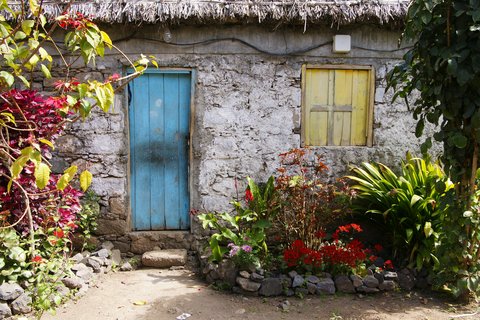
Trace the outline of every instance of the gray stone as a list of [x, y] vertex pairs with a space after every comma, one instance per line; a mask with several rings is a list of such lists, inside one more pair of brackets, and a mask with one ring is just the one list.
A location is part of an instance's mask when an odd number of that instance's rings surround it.
[[103, 248], [103, 249], [98, 250], [100, 251], [95, 252], [91, 255], [96, 256], [97, 256], [101, 258], [106, 258], [110, 257], [111, 253], [112, 252], [108, 249]]
[[120, 271], [132, 271], [133, 269], [132, 265], [128, 262], [123, 263], [120, 267]]
[[294, 277], [298, 275], [297, 271], [293, 270], [289, 272], [288, 271], [288, 276], [293, 279]]
[[303, 285], [305, 281], [303, 277], [302, 276], [297, 274], [293, 279], [292, 286], [294, 288], [299, 287]]
[[390, 280], [384, 280], [383, 282], [379, 284], [379, 289], [383, 291], [391, 291], [395, 290], [396, 286], [396, 283], [394, 281]]
[[354, 287], [352, 282], [347, 275], [340, 275], [335, 278], [335, 284], [337, 291], [345, 293], [354, 293], [355, 291], [355, 287]]
[[244, 290], [240, 287], [239, 286], [235, 286], [232, 288], [232, 292], [238, 294], [249, 296], [258, 296], [258, 291], [248, 291]]
[[308, 282], [313, 284], [317, 284], [320, 280], [317, 276], [311, 275], [309, 277], [308, 275], [306, 279], [307, 281]]
[[219, 276], [219, 278], [223, 279], [223, 281], [227, 283], [231, 286], [234, 286], [236, 282], [236, 278], [238, 270], [234, 263], [231, 259], [225, 259], [219, 263], [217, 271]]
[[379, 284], [379, 280], [374, 276], [368, 275], [363, 280], [364, 285], [370, 288], [377, 288]]
[[240, 287], [242, 289], [249, 292], [257, 292], [261, 286], [261, 284], [242, 277], [237, 277], [236, 280], [236, 282]]
[[78, 263], [84, 259], [84, 256], [80, 253], [78, 253], [76, 254], [69, 259], [73, 260], [76, 263]]
[[74, 277], [70, 277], [64, 278], [63, 277], [62, 282], [67, 288], [72, 289], [78, 289], [84, 285], [85, 283], [85, 281], [81, 278], [77, 276], [72, 276]]
[[16, 299], [18, 297], [24, 293], [23, 289], [19, 284], [15, 283], [3, 283], [0, 287], [0, 300], [2, 300], [7, 301]]
[[377, 293], [381, 291], [377, 288], [374, 288], [368, 287], [364, 285], [362, 286], [361, 286], [356, 289], [358, 292], [367, 293]]
[[279, 278], [282, 282], [283, 287], [286, 288], [290, 288], [292, 285], [293, 280], [289, 276], [282, 274], [279, 277]]
[[316, 284], [308, 282], [307, 283], [307, 289], [310, 294], [315, 294], [316, 292], [316, 288], [317, 290]]
[[363, 285], [363, 281], [361, 277], [357, 275], [354, 275], [354, 274], [350, 276], [350, 278], [355, 288], [357, 288]]
[[88, 267], [83, 263], [76, 263], [78, 264], [74, 264], [70, 269], [75, 272], [76, 271], [84, 270], [90, 268]]
[[288, 297], [294, 296], [295, 294], [294, 290], [293, 290], [290, 288], [286, 290], [285, 295]]
[[76, 276], [80, 277], [82, 279], [87, 283], [93, 278], [93, 269], [89, 267], [86, 268], [88, 269], [83, 269], [79, 270], [76, 272]]
[[308, 295], [309, 293], [308, 289], [300, 287], [296, 287], [298, 288], [295, 288], [295, 295], [299, 296], [300, 297], [304, 297]]
[[401, 272], [397, 274], [398, 278], [398, 283], [401, 289], [409, 291], [412, 290], [415, 285], [415, 278], [412, 272], [406, 268], [401, 270]]
[[32, 305], [32, 298], [28, 295], [24, 293], [23, 294], [13, 301], [10, 306], [13, 313], [14, 314], [25, 314], [31, 312], [32, 310], [31, 303]]
[[288, 300], [284, 300], [286, 301], [281, 302], [278, 306], [282, 311], [287, 312], [288, 312], [291, 304], [290, 303]]
[[265, 277], [264, 276], [259, 274], [255, 272], [251, 274], [250, 277], [251, 280], [257, 282], [261, 282], [263, 281]]
[[384, 278], [386, 280], [391, 280], [396, 281], [398, 278], [398, 276], [396, 272], [388, 271], [386, 273], [385, 271]]
[[145, 252], [142, 256], [142, 264], [147, 267], [164, 268], [169, 268], [172, 266], [182, 266], [186, 264], [187, 258], [187, 250], [183, 249], [169, 249], [165, 250], [153, 251]]
[[248, 279], [250, 278], [250, 273], [247, 271], [240, 271], [239, 274], [241, 277]]
[[382, 273], [374, 273], [374, 275], [373, 276], [380, 282], [378, 283], [382, 283], [384, 281], [384, 277]]
[[12, 312], [7, 303], [4, 303], [0, 302], [0, 319], [4, 319], [8, 318], [12, 316]]
[[110, 241], [106, 241], [104, 242], [100, 245], [101, 250], [102, 249], [105, 249], [110, 250], [110, 251], [114, 249], [114, 246], [112, 242]]
[[321, 278], [319, 282], [316, 285], [316, 294], [335, 294], [336, 288], [335, 290], [335, 285], [334, 281], [330, 278]]
[[101, 266], [102, 266], [97, 260], [90, 258], [88, 258], [86, 265], [92, 268], [94, 273], [100, 273], [101, 271]]
[[87, 292], [89, 288], [87, 284], [83, 285], [75, 294], [75, 298], [76, 297], [78, 298], [83, 296], [86, 295]]
[[259, 291], [259, 295], [266, 296], [277, 296], [282, 294], [283, 293], [283, 289], [282, 280], [279, 278], [266, 278], [261, 282], [261, 286]]
[[70, 293], [70, 289], [64, 285], [57, 285], [56, 287], [56, 291], [61, 297], [65, 297]]
[[115, 249], [111, 250], [111, 259], [113, 263], [118, 266], [120, 265], [122, 260], [121, 255], [121, 251], [118, 249]]
[[260, 275], [263, 276], [264, 276], [265, 271], [263, 271], [265, 270], [261, 268], [257, 268], [255, 272]]

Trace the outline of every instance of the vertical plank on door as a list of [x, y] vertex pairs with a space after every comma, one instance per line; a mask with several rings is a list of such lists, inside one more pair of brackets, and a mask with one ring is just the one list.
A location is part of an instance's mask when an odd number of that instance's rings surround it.
[[149, 88], [148, 84], [150, 76], [146, 75], [135, 80], [133, 84], [133, 103], [135, 107], [133, 114], [133, 120], [135, 125], [135, 129], [133, 135], [134, 150], [132, 162], [133, 169], [135, 173], [135, 191], [132, 196], [134, 200], [135, 210], [134, 222], [137, 229], [144, 230], [150, 229], [150, 211], [151, 205], [150, 192], [144, 186], [150, 186], [150, 168], [149, 164], [151, 159], [150, 148], [150, 144], [149, 123], [150, 121], [148, 109], [149, 101]]

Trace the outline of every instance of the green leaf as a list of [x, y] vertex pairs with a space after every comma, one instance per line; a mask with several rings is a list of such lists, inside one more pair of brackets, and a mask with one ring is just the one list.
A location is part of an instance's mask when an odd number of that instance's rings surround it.
[[424, 233], [426, 238], [429, 238], [433, 233], [434, 232], [432, 228], [431, 222], [426, 222], [424, 226]]
[[17, 79], [18, 77], [27, 88], [30, 88], [30, 84], [28, 80], [23, 76], [21, 75], [17, 75]]
[[41, 64], [41, 68], [42, 72], [48, 80], [49, 79], [51, 78], [51, 74], [49, 69], [43, 64]]
[[10, 169], [12, 177], [12, 179], [14, 179], [18, 178], [29, 158], [29, 157], [24, 155], [22, 156], [21, 156], [14, 161]]
[[40, 6], [38, 4], [37, 0], [29, 0], [29, 4], [30, 10], [31, 11], [33, 15], [38, 17], [40, 13]]
[[462, 149], [466, 147], [468, 140], [466, 137], [459, 133], [457, 133], [450, 139], [451, 143], [452, 143], [456, 146], [455, 147]]
[[21, 25], [21, 27], [24, 33], [28, 35], [30, 34], [32, 29], [34, 25], [34, 20], [24, 20]]
[[112, 48], [112, 41], [107, 33], [103, 32], [105, 31], [100, 31], [102, 41], [110, 48]]
[[80, 175], [80, 185], [81, 189], [85, 192], [89, 187], [91, 185], [92, 179], [92, 175], [89, 171], [85, 170]]
[[40, 138], [39, 140], [38, 138], [39, 142], [40, 142], [47, 145], [53, 150], [55, 149], [55, 148], [52, 142], [46, 139], [42, 138]]
[[15, 35], [14, 39], [17, 40], [21, 40], [26, 38], [28, 36], [24, 33], [26, 32], [21, 31], [17, 31], [15, 34]]
[[39, 163], [37, 167], [36, 166], [34, 175], [36, 179], [36, 184], [39, 189], [41, 189], [45, 188], [48, 183], [50, 176], [50, 168], [44, 163]]
[[11, 87], [14, 83], [14, 78], [12, 74], [8, 72], [4, 71], [0, 71], [0, 78], [4, 78], [3, 79], [8, 86]]
[[457, 61], [454, 59], [448, 59], [447, 66], [447, 73], [450, 75], [456, 75], [457, 71], [457, 66], [458, 68]]

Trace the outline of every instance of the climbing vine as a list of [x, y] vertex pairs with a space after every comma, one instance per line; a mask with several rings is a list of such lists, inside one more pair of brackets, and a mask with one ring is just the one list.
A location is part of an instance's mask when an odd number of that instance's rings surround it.
[[[444, 253], [436, 272], [439, 286], [446, 285], [453, 294], [465, 297], [479, 291], [478, 261], [480, 257], [478, 230], [478, 198], [477, 185], [480, 130], [480, 0], [413, 0], [409, 8], [403, 39], [414, 43], [412, 48], [404, 56], [404, 61], [393, 69], [388, 76], [389, 86], [396, 90], [395, 97], [404, 98], [413, 111], [413, 117], [417, 120], [416, 133], [417, 137], [422, 137], [424, 126], [428, 122], [438, 126], [433, 138], [443, 144], [442, 160], [446, 171], [455, 183], [455, 189], [451, 190], [441, 205], [446, 212], [445, 220], [442, 226], [444, 236], [438, 241], [439, 251]], [[426, 152], [432, 144], [432, 138], [428, 136], [422, 146], [422, 151]], [[435, 187], [441, 192], [445, 190], [445, 183], [439, 182]]]

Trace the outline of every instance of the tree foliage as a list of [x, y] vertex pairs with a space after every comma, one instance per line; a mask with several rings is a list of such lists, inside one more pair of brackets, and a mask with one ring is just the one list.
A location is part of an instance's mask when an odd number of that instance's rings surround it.
[[[412, 102], [413, 116], [417, 120], [416, 135], [421, 137], [426, 122], [438, 125], [434, 138], [443, 144], [444, 150], [442, 157], [445, 169], [455, 184], [448, 201], [443, 204], [443, 209], [448, 212], [443, 225], [446, 237], [440, 240], [439, 245], [447, 254], [438, 272], [446, 284], [459, 295], [478, 290], [478, 275], [479, 239], [477, 235], [478, 216], [477, 175], [480, 131], [480, 0], [413, 0], [409, 8], [403, 38], [414, 42], [413, 47], [405, 54], [403, 63], [396, 66], [388, 76], [389, 85], [396, 90], [395, 97], [402, 97], [408, 102]], [[422, 146], [423, 153], [433, 144], [430, 136]], [[445, 186], [439, 185], [440, 190]]]
[[[61, 282], [71, 245], [70, 236], [82, 223], [80, 197], [82, 193], [75, 185], [86, 191], [91, 184], [92, 174], [84, 167], [70, 166], [61, 174], [52, 174], [50, 164], [56, 140], [68, 124], [88, 117], [95, 107], [107, 112], [113, 103], [115, 93], [144, 71], [150, 62], [156, 66], [154, 59], [141, 55], [137, 61], [133, 61], [116, 48], [109, 36], [87, 17], [70, 11], [73, 0], [65, 4], [65, 12], [60, 16], [47, 18], [43, 13], [41, 0], [19, 1], [20, 10], [15, 12], [6, 0], [0, 0], [0, 114], [0, 241], [5, 243], [5, 251], [0, 253], [0, 281], [21, 281], [31, 286], [34, 304], [38, 309], [49, 309], [58, 304], [61, 299], [56, 288]], [[75, 78], [73, 66], [80, 59], [87, 65], [95, 65], [96, 59], [103, 57], [106, 50], [115, 51], [125, 59], [134, 72], [128, 76], [113, 75], [103, 80], [80, 80]], [[63, 78], [55, 83], [55, 92], [49, 92], [47, 96], [32, 89], [35, 81], [51, 78], [53, 70]]]

